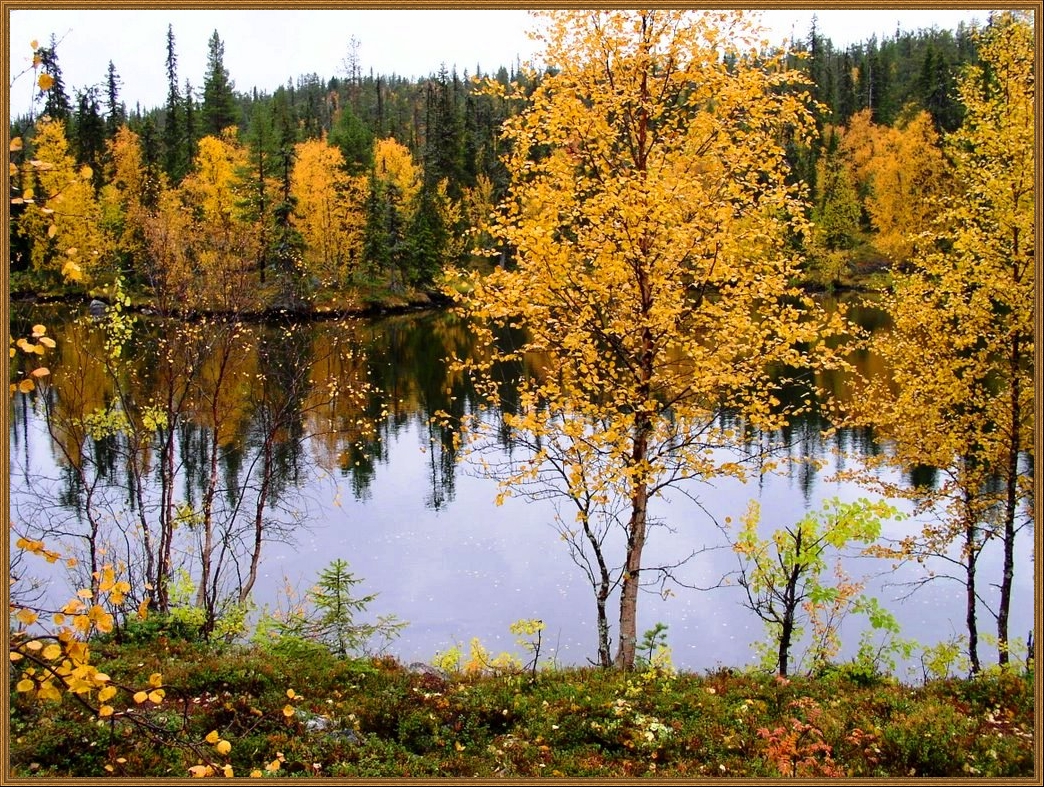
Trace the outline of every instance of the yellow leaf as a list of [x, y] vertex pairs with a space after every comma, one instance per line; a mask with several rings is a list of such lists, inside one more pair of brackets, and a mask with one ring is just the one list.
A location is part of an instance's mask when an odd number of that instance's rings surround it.
[[12, 663], [22, 660], [25, 656], [21, 653], [16, 651], [9, 651], [9, 658]]
[[114, 617], [99, 605], [95, 603], [88, 612], [88, 617], [95, 625], [100, 633], [107, 633], [113, 630], [114, 623]]
[[35, 687], [35, 682], [29, 679], [21, 679], [16, 685], [16, 691], [22, 693], [33, 691]]
[[134, 702], [138, 704], [145, 702], [148, 698], [148, 693], [144, 691], [137, 691], [133, 696]]
[[34, 640], [26, 643], [25, 648], [32, 651], [37, 652], [43, 648], [43, 644], [38, 640]]
[[226, 778], [233, 778], [234, 776], [233, 768], [230, 764], [223, 765], [223, 776]]
[[283, 708], [282, 712], [285, 717], [289, 718], [293, 717], [295, 712], [292, 706], [288, 704]]
[[16, 152], [22, 150], [23, 146], [22, 137], [15, 137], [10, 140], [9, 146], [9, 152]]
[[163, 684], [162, 678], [162, 674], [158, 672], [153, 672], [150, 676], [148, 680], [150, 686], [157, 688], [161, 687]]
[[50, 89], [54, 85], [54, 80], [52, 76], [46, 73], [41, 73], [38, 78], [37, 83], [40, 89], [45, 91]]
[[47, 367], [38, 367], [31, 372], [32, 376], [38, 378], [47, 376], [51, 373]]
[[[107, 592], [112, 589], [112, 588], [115, 583], [115, 573], [111, 565], [105, 565], [102, 569], [100, 573], [101, 576], [99, 584], [99, 590], [102, 592]], [[99, 573], [95, 572], [94, 576], [98, 579]]]
[[280, 761], [277, 759], [271, 762], [266, 766], [265, 770], [270, 772], [274, 772], [279, 770], [281, 766]]
[[213, 770], [210, 766], [204, 765], [197, 765], [189, 768], [190, 775], [195, 778], [201, 778], [213, 775]]
[[291, 699], [294, 699], [296, 695], [295, 691], [291, 688], [286, 691], [286, 696]]
[[54, 660], [61, 656], [62, 652], [61, 646], [55, 643], [52, 643], [44, 648], [41, 655], [47, 660]]
[[38, 40], [34, 39], [30, 42], [30, 48], [34, 50], [38, 49]]
[[48, 228], [47, 234], [48, 238], [54, 238], [58, 231], [57, 225], [51, 224]]
[[162, 689], [156, 689], [148, 693], [148, 698], [152, 703], [157, 704], [161, 703], [165, 696], [165, 691]]
[[37, 613], [27, 609], [20, 609], [15, 617], [21, 623], [26, 626], [31, 625], [38, 619]]
[[229, 741], [225, 740], [221, 740], [216, 744], [215, 748], [218, 753], [222, 755], [227, 755], [231, 750], [231, 745]]
[[[56, 346], [56, 342], [49, 337], [43, 336], [38, 339], [38, 342], [42, 345], [48, 348], [52, 349]], [[68, 560], [75, 560], [75, 558], [71, 558]], [[70, 564], [75, 566], [75, 563]]]
[[148, 615], [148, 609], [150, 602], [149, 598], [144, 598], [137, 608], [137, 615], [139, 620], [143, 621], [147, 619]]
[[35, 385], [31, 379], [24, 379], [19, 383], [18, 388], [19, 391], [24, 394], [32, 391], [35, 389]]
[[206, 743], [211, 744], [215, 744], [220, 740], [220, 736], [216, 728], [206, 735], [204, 739]]
[[99, 709], [98, 713], [99, 717], [107, 717], [112, 715], [114, 711], [113, 707], [108, 705], [102, 705]]
[[98, 695], [98, 699], [100, 702], [104, 702], [110, 699], [117, 694], [118, 690], [116, 686], [106, 686], [99, 691]]
[[80, 598], [89, 599], [93, 597], [93, 593], [90, 589], [86, 588], [82, 588], [77, 591], [76, 595]]
[[91, 167], [84, 165], [80, 171], [80, 175], [83, 180], [90, 180], [93, 176], [93, 171]]
[[12, 179], [18, 175], [18, 167], [13, 163], [9, 162], [9, 175]]
[[74, 282], [83, 282], [85, 279], [83, 272], [80, 266], [70, 259], [65, 264], [62, 269], [62, 275], [67, 279]]
[[66, 250], [66, 255], [71, 257], [77, 255], [80, 250], [76, 247], [71, 247]]
[[259, 769], [253, 769], [250, 774], [250, 778], [263, 778], [263, 772]]

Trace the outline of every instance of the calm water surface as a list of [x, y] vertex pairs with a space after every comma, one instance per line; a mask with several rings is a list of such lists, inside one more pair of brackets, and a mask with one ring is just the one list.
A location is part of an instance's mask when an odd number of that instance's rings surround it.
[[[403, 661], [429, 661], [435, 653], [478, 637], [488, 649], [520, 652], [507, 628], [520, 617], [545, 620], [544, 652], [560, 664], [583, 664], [596, 656], [593, 593], [552, 525], [554, 512], [549, 503], [513, 498], [496, 507], [497, 484], [455, 455], [452, 432], [431, 423], [438, 410], [461, 414], [475, 405], [466, 381], [448, 372], [444, 360], [451, 352], [466, 353], [470, 344], [466, 328], [448, 314], [424, 314], [351, 322], [318, 322], [293, 327], [253, 326], [248, 351], [240, 354], [242, 379], [275, 378], [283, 403], [292, 401], [298, 414], [279, 435], [277, 490], [269, 514], [275, 524], [264, 546], [260, 574], [253, 596], [259, 606], [285, 607], [289, 596], [302, 594], [331, 560], [343, 557], [363, 581], [358, 591], [379, 594], [369, 610], [373, 615], [391, 613], [410, 623], [390, 650]], [[790, 476], [769, 475], [746, 484], [725, 480], [686, 487], [700, 505], [681, 493], [655, 501], [651, 513], [666, 525], [653, 531], [646, 554], [648, 564], [667, 564], [691, 552], [700, 553], [676, 572], [679, 583], [653, 589], [639, 600], [639, 632], [663, 621], [676, 666], [694, 670], [750, 663], [752, 642], [762, 637], [762, 623], [742, 606], [742, 590], [721, 580], [737, 568], [736, 558], [706, 514], [738, 522], [751, 498], [760, 501], [765, 530], [792, 524], [829, 497], [853, 500], [866, 494], [856, 486], [828, 480], [840, 461], [819, 437], [819, 420], [794, 424], [791, 453], [825, 459], [823, 470], [801, 469]], [[71, 480], [57, 443], [49, 436], [40, 397], [16, 395], [10, 409], [11, 513], [14, 521], [73, 534], [82, 526], [83, 491]], [[236, 389], [241, 400], [218, 417], [198, 416], [179, 435], [178, 500], [199, 501], [204, 476], [201, 459], [217, 418], [225, 510], [233, 511], [236, 486], [245, 486], [258, 446], [259, 402], [269, 395], [244, 382]], [[937, 567], [905, 566], [895, 570], [887, 561], [853, 557], [845, 566], [900, 619], [904, 634], [928, 645], [964, 633], [963, 588], [955, 582], [935, 581], [910, 596], [902, 585]], [[102, 339], [98, 323], [70, 321], [58, 310], [43, 308], [12, 313], [12, 335], [44, 321], [59, 342], [48, 398], [55, 413], [101, 406], [114, 395], [98, 361]], [[128, 481], [117, 449], [96, 446], [84, 453], [97, 467], [100, 500], [114, 523], [125, 517]], [[1018, 548], [1011, 636], [1024, 637], [1033, 623], [1032, 537], [1027, 533]], [[147, 362], [134, 366], [139, 399], [154, 395], [163, 374]], [[358, 396], [339, 395], [333, 404], [322, 395], [330, 379], [350, 381]], [[985, 550], [979, 574], [988, 582], [998, 577], [999, 550]], [[842, 632], [854, 649], [862, 621], [852, 618]], [[292, 369], [310, 368], [312, 385], [300, 388]], [[900, 536], [910, 522], [886, 524], [885, 535]], [[983, 610], [979, 630], [992, 634], [994, 621]], [[841, 438], [849, 449], [862, 450], [859, 435]]]

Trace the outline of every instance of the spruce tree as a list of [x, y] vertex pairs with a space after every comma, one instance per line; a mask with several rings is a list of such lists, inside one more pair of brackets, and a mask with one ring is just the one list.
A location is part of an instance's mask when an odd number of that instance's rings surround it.
[[96, 88], [92, 86], [77, 92], [77, 108], [75, 117], [73, 137], [77, 164], [90, 167], [93, 173], [92, 178], [95, 188], [100, 188], [103, 181], [103, 159], [105, 151], [105, 123], [101, 115]]
[[237, 111], [233, 84], [223, 63], [224, 45], [215, 29], [208, 43], [208, 54], [207, 71], [204, 79], [202, 116], [204, 133], [218, 136], [225, 127], [236, 125]]
[[175, 183], [179, 182], [187, 170], [182, 144], [183, 132], [181, 117], [182, 105], [177, 75], [177, 58], [175, 50], [175, 41], [172, 26], [168, 25], [167, 40], [166, 71], [168, 82], [168, 92], [163, 129], [164, 155], [164, 168], [169, 178]]
[[41, 90], [39, 94], [44, 100], [43, 114], [60, 121], [67, 123], [70, 117], [71, 107], [58, 61], [56, 48], [58, 44], [55, 37], [52, 33], [49, 47], [41, 47], [38, 51], [41, 72], [50, 76], [52, 80], [50, 88], [45, 91]]
[[111, 59], [108, 66], [106, 81], [106, 99], [107, 103], [106, 128], [106, 134], [109, 139], [113, 138], [118, 130], [126, 121], [126, 109], [119, 100], [119, 88], [122, 82]]
[[196, 156], [199, 137], [197, 113], [193, 89], [190, 81], [186, 78], [185, 85], [184, 115], [185, 119], [185, 153], [187, 165], [187, 170], [191, 168]]

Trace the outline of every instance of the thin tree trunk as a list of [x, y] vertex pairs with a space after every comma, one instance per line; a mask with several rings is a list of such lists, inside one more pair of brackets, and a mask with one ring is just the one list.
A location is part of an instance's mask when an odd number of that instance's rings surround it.
[[[780, 677], [786, 677], [788, 673], [789, 652], [792, 642], [796, 610], [798, 604], [797, 595], [797, 585], [803, 566], [799, 563], [794, 566], [788, 579], [784, 597], [784, 610], [781, 628], [778, 655], [778, 664]], [[800, 560], [801, 551], [801, 528], [798, 528], [796, 554]]]
[[612, 586], [611, 576], [605, 560], [601, 545], [591, 529], [587, 510], [581, 507], [584, 534], [592, 548], [597, 562], [598, 570], [598, 580], [596, 584], [593, 572], [589, 574], [595, 594], [598, 649], [598, 666], [609, 668], [612, 664], [612, 657], [610, 651], [609, 628], [607, 613], [607, 602]]
[[[637, 483], [632, 498], [632, 507], [631, 518], [628, 524], [628, 538], [626, 558], [621, 592], [619, 626], [620, 641], [615, 659], [615, 666], [620, 669], [629, 670], [633, 669], [636, 655], [637, 631], [637, 600], [642, 553], [645, 545], [647, 519], [648, 486], [644, 483]], [[643, 447], [646, 440], [643, 434], [641, 440]]]
[[1014, 569], [1015, 518], [1017, 505], [1018, 465], [1020, 449], [1020, 422], [1021, 418], [1019, 366], [1020, 338], [1017, 334], [1013, 339], [1009, 364], [1009, 373], [1011, 377], [1010, 413], [1011, 419], [1008, 446], [1006, 490], [1003, 543], [1003, 564], [999, 606], [997, 618], [998, 648], [998, 663], [1003, 666], [1009, 663], [1009, 616]]
[[977, 674], [981, 668], [978, 652], [978, 642], [975, 583], [976, 579], [976, 565], [978, 554], [978, 549], [975, 543], [975, 536], [976, 528], [972, 515], [968, 513], [968, 521], [965, 534], [967, 554], [966, 577], [966, 619], [969, 641], [969, 655], [972, 674]]

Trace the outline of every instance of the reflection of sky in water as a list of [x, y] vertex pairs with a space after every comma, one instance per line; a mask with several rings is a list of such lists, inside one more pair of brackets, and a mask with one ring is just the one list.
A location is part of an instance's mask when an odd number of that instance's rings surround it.
[[[326, 504], [314, 520], [323, 523], [302, 535], [297, 549], [273, 544], [264, 567], [270, 578], [313, 576], [335, 557], [344, 557], [365, 581], [365, 591], [381, 593], [371, 611], [395, 614], [411, 623], [392, 649], [403, 661], [430, 660], [434, 653], [477, 637], [490, 649], [517, 650], [508, 625], [520, 618], [537, 617], [546, 621], [544, 651], [556, 650], [560, 664], [583, 664], [596, 655], [594, 594], [551, 525], [551, 505], [511, 497], [499, 508], [493, 504], [496, 483], [460, 472], [454, 498], [438, 513], [424, 507], [430, 472], [417, 430], [400, 432], [389, 449], [390, 463], [377, 472], [366, 502], [353, 501], [344, 493], [341, 507]], [[669, 625], [667, 635], [677, 667], [697, 669], [747, 664], [751, 659], [750, 643], [762, 636], [762, 623], [741, 605], [743, 592], [735, 585], [702, 592], [679, 587], [666, 600], [653, 591], [639, 598], [639, 633], [661, 621]], [[929, 645], [965, 633], [963, 588], [955, 582], [936, 581], [901, 602], [905, 589], [891, 585], [920, 577], [921, 567], [908, 566], [893, 572], [891, 561], [863, 558], [846, 563], [854, 579], [874, 575], [867, 588], [898, 617], [904, 636]], [[647, 547], [646, 564], [665, 562], [704, 546], [723, 544], [721, 535], [694, 504], [681, 494], [672, 494], [669, 502], [658, 501], [654, 512], [677, 530], [656, 529]], [[760, 484], [763, 523], [778, 526], [795, 522], [806, 512], [800, 487], [795, 480], [776, 477]], [[737, 523], [750, 496], [759, 494], [759, 485], [725, 481], [700, 489], [700, 499], [721, 520], [730, 515]], [[1027, 535], [1020, 547], [1010, 636], [1023, 638], [1032, 625], [1032, 576]], [[709, 587], [738, 565], [730, 549], [701, 553], [677, 573], [688, 584]], [[812, 507], [831, 495], [853, 500], [863, 495], [858, 489], [819, 482], [814, 489]], [[863, 622], [854, 615], [844, 629], [846, 645], [854, 651]], [[980, 578], [997, 576], [999, 549], [982, 557]], [[986, 613], [980, 617], [980, 633], [992, 634], [996, 627]], [[271, 601], [272, 583], [257, 592], [259, 602]], [[617, 610], [614, 596], [608, 609], [614, 632]], [[988, 648], [982, 649], [987, 664], [993, 659]]]
[[[494, 505], [496, 484], [459, 468], [453, 496], [438, 512], [429, 508], [431, 469], [426, 434], [413, 422], [388, 436], [387, 463], [379, 465], [363, 501], [353, 498], [349, 478], [331, 477], [314, 485], [307, 494], [309, 529], [298, 531], [296, 544], [266, 543], [255, 599], [259, 605], [276, 605], [286, 581], [302, 593], [331, 559], [344, 558], [362, 582], [357, 593], [379, 593], [369, 612], [395, 615], [410, 624], [390, 649], [403, 661], [429, 661], [435, 653], [477, 637], [495, 654], [505, 649], [522, 655], [507, 627], [518, 619], [535, 617], [545, 620], [543, 654], [561, 664], [584, 664], [596, 656], [594, 593], [553, 528], [551, 504], [509, 498], [501, 508]], [[677, 667], [692, 669], [745, 665], [753, 659], [750, 644], [762, 636], [762, 623], [741, 605], [742, 591], [734, 585], [702, 592], [677, 586], [669, 599], [651, 591], [639, 597], [639, 633], [659, 622], [668, 624], [667, 636]], [[902, 635], [928, 645], [965, 634], [963, 586], [953, 581], [934, 581], [907, 599], [900, 583], [919, 578], [925, 569], [912, 564], [893, 572], [891, 561], [861, 558], [845, 564], [854, 579], [873, 575], [868, 588], [900, 620]], [[722, 522], [728, 515], [737, 524], [751, 496], [759, 497], [765, 530], [794, 523], [807, 511], [798, 480], [771, 476], [759, 484], [727, 480], [687, 488]], [[646, 564], [669, 563], [692, 551], [723, 544], [723, 537], [696, 504], [675, 492], [666, 500], [654, 501], [651, 512], [676, 530], [654, 529], [645, 553]], [[40, 478], [57, 476], [47, 439], [38, 420], [32, 419], [26, 445], [21, 434], [11, 436], [12, 515], [17, 518], [18, 505], [53, 493]], [[1024, 639], [1033, 619], [1032, 535], [1026, 530], [1018, 547], [1010, 635]], [[734, 554], [725, 548], [702, 553], [676, 572], [681, 582], [710, 587], [738, 566]], [[816, 509], [824, 498], [838, 496], [848, 501], [864, 495], [858, 488], [816, 480], [809, 504]], [[991, 544], [980, 560], [979, 578], [983, 586], [999, 578], [1000, 544]], [[863, 621], [853, 616], [843, 630], [846, 656], [855, 651]], [[980, 636], [996, 633], [993, 617], [980, 613]], [[615, 595], [607, 607], [615, 638], [617, 609]], [[985, 645], [980, 652], [986, 664], [996, 661], [994, 650]], [[902, 533], [904, 525], [888, 524], [885, 535]], [[27, 456], [33, 471], [24, 471]]]

